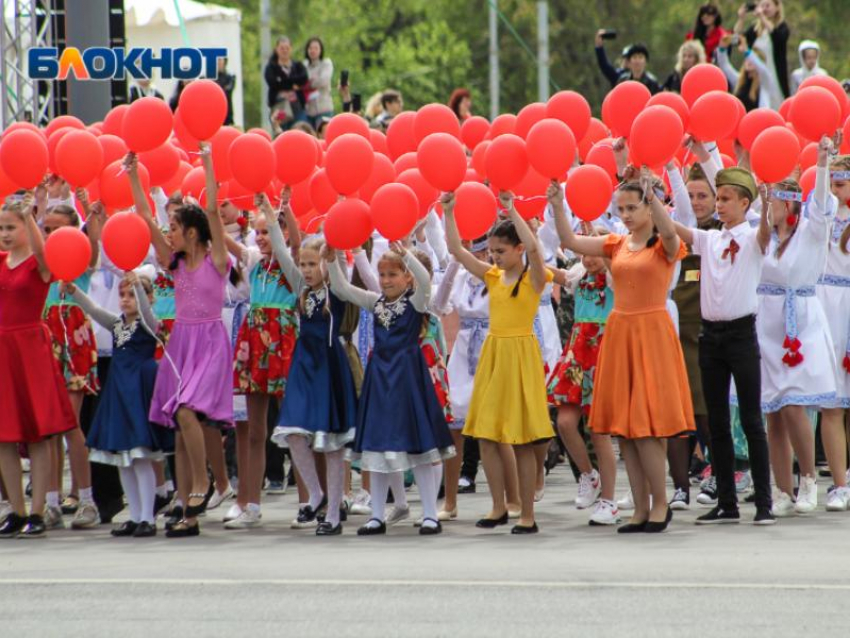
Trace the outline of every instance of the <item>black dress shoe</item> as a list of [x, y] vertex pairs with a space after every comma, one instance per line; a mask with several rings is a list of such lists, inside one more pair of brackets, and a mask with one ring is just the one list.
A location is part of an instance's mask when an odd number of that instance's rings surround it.
[[163, 496], [155, 495], [154, 512], [154, 517], [158, 516], [162, 512], [167, 508], [172, 499], [167, 496]]
[[138, 525], [136, 529], [133, 534], [133, 537], [137, 538], [141, 538], [150, 537], [156, 536], [157, 530], [155, 526], [150, 523], [146, 521], [141, 521]]
[[[320, 525], [325, 522], [327, 513], [327, 507], [325, 510], [320, 512], [316, 515], [316, 519]], [[347, 522], [347, 511], [344, 505], [339, 508], [340, 522]]]
[[477, 521], [475, 525], [477, 528], [492, 529], [501, 525], [506, 525], [508, 522], [508, 514], [506, 511], [502, 516], [496, 519], [487, 518], [483, 518]]
[[124, 509], [124, 505], [123, 498], [111, 499], [102, 503], [98, 503], [98, 511], [101, 524], [110, 524], [115, 516]]
[[[378, 519], [370, 519], [367, 524], [359, 528], [357, 532], [358, 536], [382, 535], [386, 534], [386, 524], [382, 521], [378, 521]], [[374, 521], [380, 522], [378, 526], [372, 526], [368, 524]]]
[[648, 521], [645, 521], [641, 523], [630, 523], [622, 525], [617, 528], [617, 533], [624, 534], [636, 533], [640, 533], [644, 532]]
[[19, 538], [44, 538], [46, 531], [46, 526], [45, 526], [42, 515], [31, 514], [28, 518], [26, 523], [20, 533]]
[[171, 529], [184, 518], [184, 511], [182, 506], [176, 505], [172, 509], [170, 515], [165, 524], [165, 529], [169, 530]]
[[539, 532], [539, 529], [535, 521], [531, 526], [523, 526], [518, 524], [514, 526], [511, 530], [511, 534], [519, 535], [526, 534], [535, 534]]
[[179, 538], [199, 536], [200, 532], [199, 525], [196, 521], [195, 525], [190, 525], [184, 521], [180, 521], [170, 529], [166, 531], [166, 537], [171, 538]]
[[17, 514], [13, 512], [6, 517], [0, 525], [0, 538], [13, 538], [17, 536], [27, 523], [26, 517]]
[[[442, 533], [442, 524], [437, 520], [428, 518], [423, 520], [423, 525], [419, 529], [419, 535], [437, 535]], [[424, 522], [427, 521], [432, 521], [436, 525], [425, 525]]]
[[317, 528], [315, 532], [317, 536], [325, 536], [342, 535], [342, 527], [341, 522], [334, 527], [330, 522], [324, 521]]
[[655, 522], [647, 521], [644, 531], [646, 533], [659, 533], [664, 532], [667, 528], [673, 517], [672, 513], [672, 509], [668, 505], [667, 513], [664, 522]]
[[137, 529], [139, 525], [138, 523], [131, 521], [126, 521], [119, 526], [111, 530], [110, 534], [114, 537], [126, 537], [133, 536]]
[[323, 496], [322, 500], [318, 506], [314, 509], [309, 505], [300, 508], [296, 519], [298, 527], [308, 527], [318, 520], [324, 520], [324, 515], [320, 515], [320, 511], [327, 506], [327, 497]]
[[[208, 501], [208, 495], [197, 493], [191, 493], [188, 498], [185, 509], [185, 518], [195, 518], [205, 513]], [[194, 500], [203, 499], [200, 504], [194, 505], [189, 505], [189, 501]]]

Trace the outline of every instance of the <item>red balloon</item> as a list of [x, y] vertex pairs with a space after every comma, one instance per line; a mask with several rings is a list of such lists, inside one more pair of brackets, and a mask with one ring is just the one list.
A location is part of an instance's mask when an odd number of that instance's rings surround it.
[[47, 134], [39, 128], [30, 122], [24, 121], [17, 121], [12, 123], [3, 131], [3, 135], [7, 135], [13, 131], [23, 129], [30, 130], [37, 133], [43, 138], [46, 143], [47, 139]]
[[218, 129], [210, 141], [214, 170], [217, 181], [222, 182], [229, 180], [232, 176], [232, 172], [229, 160], [229, 149], [233, 142], [241, 135], [237, 128], [226, 126]]
[[76, 130], [81, 130], [70, 127], [57, 129], [47, 140], [48, 158], [48, 168], [51, 174], [58, 174], [59, 170], [56, 164], [56, 149], [59, 142], [63, 139], [65, 135]]
[[325, 133], [325, 139], [329, 145], [339, 137], [345, 134], [356, 134], [370, 141], [369, 126], [365, 119], [352, 113], [340, 113], [331, 118], [327, 126]]
[[693, 67], [685, 73], [681, 87], [681, 95], [688, 107], [692, 107], [700, 97], [712, 91], [719, 91], [728, 92], [728, 81], [722, 70], [714, 64], [702, 63]]
[[251, 128], [246, 131], [246, 133], [259, 135], [266, 138], [267, 140], [272, 141], [272, 137], [270, 133], [264, 129], [260, 128]]
[[317, 164], [320, 150], [315, 138], [302, 131], [292, 130], [283, 133], [276, 138], [272, 144], [276, 158], [276, 174], [281, 183], [292, 185], [303, 181], [309, 177], [315, 169]]
[[102, 149], [103, 155], [102, 166], [101, 170], [111, 163], [124, 157], [128, 153], [128, 149], [123, 139], [115, 135], [109, 134], [104, 134], [96, 138]]
[[129, 104], [122, 104], [111, 109], [104, 118], [102, 126], [102, 132], [105, 134], [113, 135], [121, 137], [122, 133], [122, 125], [124, 117], [129, 108]]
[[360, 188], [359, 193], [361, 199], [369, 204], [378, 188], [395, 180], [397, 172], [387, 156], [376, 152], [371, 173], [365, 184]]
[[666, 106], [674, 110], [679, 116], [682, 121], [684, 129], [688, 130], [690, 115], [689, 107], [680, 95], [669, 91], [663, 91], [652, 96], [647, 103], [647, 107], [651, 106], [660, 105]]
[[598, 166], [604, 169], [609, 175], [613, 185], [617, 186], [618, 182], [617, 176], [618, 168], [615, 155], [613, 149], [613, 142], [610, 138], [596, 143], [587, 154], [585, 164]]
[[525, 142], [518, 136], [511, 134], [505, 134], [493, 140], [487, 149], [485, 159], [486, 173], [491, 184], [499, 190], [509, 190], [521, 181], [528, 169], [528, 156]]
[[493, 140], [502, 135], [508, 134], [512, 134], [515, 132], [517, 116], [509, 113], [497, 116], [491, 124], [487, 139]]
[[695, 138], [701, 141], [714, 141], [728, 137], [734, 132], [738, 122], [738, 108], [732, 95], [727, 92], [715, 91], [710, 91], [697, 99], [693, 104], [691, 109], [689, 129]]
[[816, 183], [817, 167], [813, 165], [805, 169], [800, 177], [799, 184], [802, 190], [804, 200], [808, 199], [809, 195], [814, 189]]
[[581, 161], [585, 161], [587, 154], [595, 143], [610, 136], [610, 132], [601, 120], [592, 118], [586, 134], [578, 143], [578, 150]]
[[308, 213], [313, 207], [310, 191], [310, 177], [297, 184], [291, 186], [291, 196], [290, 205], [296, 217], [300, 217]]
[[446, 133], [431, 133], [420, 143], [417, 153], [417, 164], [421, 173], [427, 182], [439, 190], [446, 192], [452, 192], [462, 183], [466, 173], [467, 163], [467, 158], [460, 141], [456, 138]]
[[811, 142], [803, 148], [800, 154], [799, 161], [800, 170], [804, 171], [813, 166], [817, 163], [818, 143], [816, 142]]
[[187, 196], [199, 201], [203, 199], [204, 203], [206, 197], [202, 198], [206, 185], [205, 173], [203, 167], [194, 167], [184, 176], [180, 189], [184, 197]]
[[374, 151], [389, 157], [389, 151], [386, 139], [386, 135], [377, 129], [369, 128], [370, 142]]
[[536, 102], [527, 105], [518, 112], [514, 134], [524, 139], [527, 139], [528, 133], [535, 124], [546, 118], [547, 104]]
[[180, 161], [177, 169], [170, 179], [165, 183], [161, 185], [164, 192], [168, 197], [177, 191], [181, 191], [181, 186], [186, 175], [192, 170], [192, 166], [188, 162]]
[[176, 137], [182, 147], [188, 152], [198, 152], [199, 148], [199, 140], [190, 133], [183, 121], [179, 108], [175, 112], [173, 118], [173, 129]]
[[649, 90], [641, 83], [634, 81], [627, 81], [618, 85], [608, 93], [603, 102], [602, 115], [605, 123], [617, 137], [628, 136], [635, 118], [643, 110], [651, 96]]
[[[123, 160], [116, 160], [107, 166], [100, 174], [100, 200], [106, 207], [114, 209], [125, 209], [135, 205], [128, 173], [123, 169]], [[149, 173], [144, 165], [138, 164], [138, 175], [144, 192], [149, 194], [150, 188]]]
[[350, 250], [362, 246], [369, 238], [373, 231], [373, 225], [368, 206], [365, 202], [357, 199], [346, 199], [333, 205], [329, 211], [324, 226], [324, 235], [329, 246], [341, 250]]
[[574, 91], [560, 91], [548, 99], [546, 107], [546, 117], [561, 120], [569, 127], [577, 140], [581, 140], [587, 133], [591, 124], [591, 108], [585, 97]]
[[60, 115], [49, 122], [45, 129], [45, 133], [48, 138], [56, 131], [65, 128], [69, 128], [83, 130], [86, 128], [84, 123], [77, 117], [69, 115]]
[[391, 159], [395, 160], [406, 152], [416, 152], [417, 144], [414, 134], [414, 123], [416, 116], [416, 112], [405, 111], [394, 117], [391, 121], [387, 130], [387, 143]]
[[418, 146], [428, 135], [435, 133], [446, 133], [460, 140], [460, 124], [456, 115], [449, 107], [442, 104], [433, 103], [421, 107], [416, 113], [413, 125], [414, 138]]
[[148, 170], [152, 187], [161, 186], [169, 182], [177, 171], [181, 163], [179, 152], [175, 146], [167, 142], [154, 149], [139, 154], [138, 159]]
[[374, 194], [371, 204], [371, 216], [375, 227], [381, 235], [390, 241], [397, 241], [410, 234], [418, 220], [419, 203], [413, 190], [408, 185], [397, 183], [390, 183], [380, 187]]
[[737, 133], [737, 138], [740, 143], [745, 149], [750, 150], [755, 139], [760, 133], [768, 128], [775, 126], [784, 126], [785, 122], [780, 114], [769, 108], [758, 108], [746, 114], [740, 121]]
[[334, 190], [328, 177], [325, 169], [319, 169], [312, 177], [310, 181], [310, 194], [313, 205], [319, 213], [324, 214], [337, 202], [338, 197], [338, 193]]
[[[632, 132], [629, 139], [630, 149], [637, 165], [642, 166], [661, 166], [670, 161], [682, 144], [682, 137], [685, 133], [681, 119], [674, 110], [666, 106], [651, 106], [635, 118], [635, 122], [632, 126]], [[693, 127], [693, 117], [690, 123]]]
[[728, 168], [736, 166], [737, 162], [730, 156], [726, 154], [721, 153], [721, 159], [723, 164], [723, 168]]
[[580, 219], [586, 221], [593, 221], [599, 217], [609, 208], [613, 191], [613, 186], [609, 175], [601, 167], [590, 165], [584, 165], [571, 171], [566, 182], [566, 198], [572, 212]]
[[789, 121], [790, 117], [790, 109], [793, 102], [793, 97], [789, 97], [784, 100], [780, 106], [779, 111], [780, 116], [782, 117], [784, 122]]
[[531, 165], [526, 174], [514, 190], [516, 195], [514, 202], [516, 210], [526, 221], [536, 217], [542, 217], [547, 203], [545, 194], [552, 180], [537, 172]]
[[50, 271], [56, 279], [67, 282], [72, 282], [83, 274], [88, 268], [91, 261], [91, 245], [87, 236], [80, 230], [73, 227], [67, 226], [54, 230], [48, 237], [45, 243], [44, 250], [45, 260]]
[[55, 160], [58, 173], [73, 187], [85, 186], [97, 177], [102, 169], [103, 155], [102, 148], [97, 138], [86, 130], [67, 129], [69, 133], [65, 134], [57, 145], [55, 153]]
[[563, 177], [567, 172], [575, 159], [577, 146], [575, 137], [569, 127], [561, 121], [556, 119], [544, 119], [534, 125], [526, 137], [527, 152], [529, 161], [536, 171], [550, 179], [558, 179]]
[[370, 175], [374, 161], [374, 152], [367, 138], [354, 133], [345, 133], [333, 141], [329, 146], [326, 159], [326, 167], [327, 175], [334, 189], [344, 195], [352, 195], [367, 181]]
[[173, 115], [168, 105], [160, 98], [149, 96], [137, 100], [131, 104], [122, 121], [122, 136], [130, 150], [138, 153], [151, 150], [158, 147], [168, 140], [172, 132], [173, 120]]
[[271, 142], [258, 135], [243, 134], [233, 141], [229, 148], [228, 159], [233, 178], [243, 186], [254, 193], [263, 192], [273, 179], [276, 161]]
[[102, 231], [103, 248], [110, 261], [121, 270], [129, 271], [139, 266], [147, 256], [151, 241], [151, 234], [147, 223], [137, 214], [133, 212], [121, 212], [111, 216], [104, 225]]
[[416, 152], [408, 152], [396, 159], [393, 164], [397, 175], [411, 168], [418, 168], [418, 156]]
[[796, 135], [785, 127], [775, 127], [765, 130], [756, 137], [750, 153], [752, 170], [761, 181], [769, 183], [774, 183], [785, 179], [794, 171], [800, 151], [800, 144]]
[[[230, 202], [234, 207], [240, 210], [250, 210], [254, 209], [254, 197], [256, 193], [252, 190], [243, 186], [235, 179], [231, 179], [219, 188], [218, 199], [219, 204], [226, 202]], [[269, 183], [265, 188], [260, 191], [267, 195], [272, 206], [276, 206], [275, 201], [276, 197]]]
[[47, 145], [41, 136], [31, 130], [20, 129], [3, 136], [2, 143], [0, 143], [0, 164], [5, 173], [19, 188], [28, 189], [33, 189], [41, 182], [48, 170], [49, 162], [49, 156]]
[[835, 97], [842, 109], [842, 121], [847, 119], [850, 114], [850, 102], [841, 84], [833, 77], [822, 75], [814, 75], [804, 80], [800, 85], [798, 92], [806, 88], [813, 86], [821, 87], [829, 91]]
[[461, 138], [464, 144], [468, 149], [473, 150], [485, 139], [490, 129], [490, 123], [484, 117], [478, 116], [471, 116], [465, 120], [461, 126]]
[[455, 193], [455, 216], [459, 233], [462, 239], [471, 241], [485, 235], [495, 223], [497, 216], [497, 201], [491, 190], [482, 184], [474, 182], [468, 182], [461, 185]]
[[179, 107], [183, 121], [189, 133], [198, 140], [210, 140], [223, 125], [227, 115], [227, 99], [223, 90], [214, 80], [202, 79], [193, 81], [184, 88], [179, 99]]
[[843, 137], [840, 149], [840, 153], [845, 154], [850, 154], [850, 117], [845, 122], [842, 130], [843, 134], [842, 137]]
[[818, 86], [810, 86], [797, 92], [793, 100], [790, 111], [790, 120], [797, 131], [809, 140], [818, 141], [825, 135], [832, 136], [841, 125], [842, 106], [831, 92], [825, 88]]
[[4, 200], [9, 195], [18, 190], [18, 186], [7, 176], [0, 165], [0, 200]]
[[472, 164], [473, 168], [482, 180], [486, 179], [486, 153], [491, 141], [489, 140], [485, 140], [478, 144], [473, 152], [472, 159]]
[[439, 196], [438, 190], [430, 185], [421, 174], [419, 169], [413, 168], [405, 171], [399, 174], [396, 180], [399, 183], [409, 186], [416, 194], [419, 205], [419, 215], [420, 219], [426, 216], [431, 208], [436, 202]]

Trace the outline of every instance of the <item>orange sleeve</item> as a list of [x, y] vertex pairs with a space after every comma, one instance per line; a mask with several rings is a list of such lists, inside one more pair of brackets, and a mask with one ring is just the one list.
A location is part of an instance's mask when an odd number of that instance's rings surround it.
[[[689, 254], [688, 245], [679, 238], [679, 244], [678, 251], [673, 260], [674, 263], [683, 259]], [[668, 261], [667, 254], [660, 237], [653, 247], [656, 253], [666, 261]]]
[[603, 251], [606, 257], [610, 259], [619, 248], [625, 238], [625, 236], [614, 234], [609, 234], [606, 238], [603, 247]]

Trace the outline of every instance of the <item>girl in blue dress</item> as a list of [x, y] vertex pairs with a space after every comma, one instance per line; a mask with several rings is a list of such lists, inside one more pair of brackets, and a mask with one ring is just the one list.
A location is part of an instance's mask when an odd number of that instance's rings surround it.
[[110, 370], [86, 441], [91, 461], [118, 467], [122, 486], [129, 505], [130, 519], [112, 531], [113, 536], [151, 537], [156, 534], [154, 505], [157, 485], [154, 462], [164, 460], [165, 450], [173, 450], [173, 435], [150, 421], [148, 416], [157, 370], [155, 356], [158, 322], [150, 308], [154, 289], [149, 279], [130, 271], [119, 286], [121, 315], [115, 315], [96, 305], [83, 291], [72, 284], [64, 284], [62, 290], [72, 295], [74, 300], [86, 314], [113, 334], [113, 355]]
[[373, 313], [375, 318], [375, 342], [366, 371], [358, 407], [353, 457], [360, 460], [363, 469], [371, 472], [372, 518], [358, 530], [358, 535], [386, 534], [384, 518], [389, 474], [412, 469], [421, 495], [423, 511], [422, 535], [439, 534], [442, 530], [437, 514], [437, 489], [430, 465], [455, 455], [451, 436], [420, 345], [420, 337], [428, 317], [431, 282], [426, 268], [398, 243], [380, 258], [378, 266], [382, 294], [361, 290], [351, 285], [344, 273], [344, 256], [335, 261], [333, 251], [329, 255], [329, 272], [332, 290], [336, 295]]

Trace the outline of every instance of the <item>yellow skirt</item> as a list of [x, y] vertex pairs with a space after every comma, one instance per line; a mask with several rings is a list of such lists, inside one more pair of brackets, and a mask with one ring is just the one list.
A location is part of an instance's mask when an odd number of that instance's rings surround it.
[[489, 334], [484, 343], [475, 376], [472, 396], [463, 435], [509, 444], [526, 444], [551, 438], [554, 434], [548, 411], [544, 366], [537, 340], [535, 335], [507, 337], [500, 337]]

